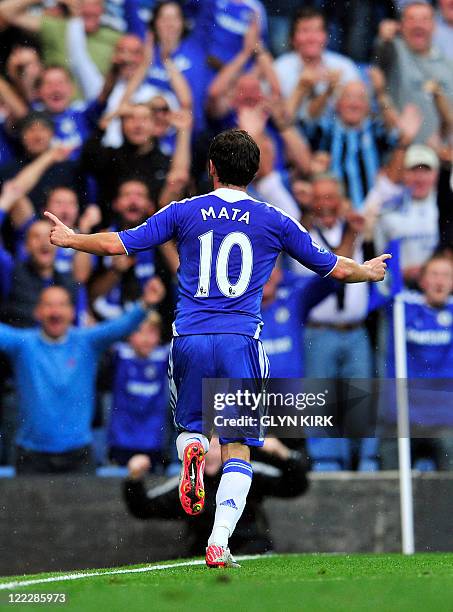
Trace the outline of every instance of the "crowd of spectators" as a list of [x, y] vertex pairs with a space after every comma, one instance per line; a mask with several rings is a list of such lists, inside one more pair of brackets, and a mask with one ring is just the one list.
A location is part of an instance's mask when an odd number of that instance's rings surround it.
[[[146, 454], [157, 472], [172, 460], [169, 443], [172, 433], [167, 394], [166, 369], [176, 291], [177, 251], [173, 243], [134, 256], [96, 257], [51, 246], [45, 209], [82, 233], [133, 228], [171, 201], [210, 191], [206, 154], [208, 141], [220, 131], [234, 126], [249, 131], [261, 148], [261, 165], [249, 192], [299, 219], [320, 245], [362, 261], [391, 248], [395, 255], [388, 295], [377, 300], [374, 289], [364, 284], [339, 287], [317, 278], [295, 261], [283, 257], [265, 288], [263, 298], [263, 340], [274, 377], [359, 378], [394, 376], [391, 321], [391, 298], [400, 282], [404, 286], [409, 376], [453, 378], [453, 0], [427, 0], [326, 2], [297, 0], [0, 0], [0, 342], [2, 379], [0, 393], [0, 465], [15, 463], [18, 473], [87, 471], [108, 463], [123, 466], [137, 453]], [[395, 447], [368, 436], [362, 439], [310, 439], [307, 448], [314, 469], [373, 469], [394, 465]], [[453, 467], [453, 446], [444, 423], [432, 418], [433, 405], [417, 412], [418, 422], [439, 426], [441, 443], [414, 445], [415, 457], [438, 469]]]

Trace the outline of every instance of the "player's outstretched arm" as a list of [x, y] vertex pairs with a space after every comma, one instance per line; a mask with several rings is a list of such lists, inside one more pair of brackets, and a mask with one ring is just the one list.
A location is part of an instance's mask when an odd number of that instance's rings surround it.
[[53, 223], [50, 234], [50, 241], [53, 245], [65, 248], [72, 248], [76, 250], [101, 256], [106, 255], [118, 255], [125, 254], [125, 249], [116, 232], [106, 232], [91, 234], [77, 234], [70, 228], [64, 224], [52, 213], [47, 211], [43, 214]]
[[338, 261], [330, 276], [340, 281], [347, 283], [366, 282], [366, 281], [375, 282], [381, 281], [385, 278], [385, 274], [387, 267], [386, 260], [391, 258], [391, 254], [383, 254], [362, 264], [358, 263], [352, 259], [345, 257], [339, 256]]

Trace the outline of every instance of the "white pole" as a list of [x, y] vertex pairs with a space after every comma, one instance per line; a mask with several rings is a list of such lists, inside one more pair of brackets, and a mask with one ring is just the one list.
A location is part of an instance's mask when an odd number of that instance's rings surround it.
[[407, 354], [405, 326], [405, 305], [401, 295], [397, 295], [394, 302], [394, 314], [393, 319], [397, 394], [397, 423], [399, 468], [400, 502], [402, 540], [402, 553], [408, 555], [413, 554], [415, 549], [414, 542], [413, 499], [411, 465], [410, 432], [407, 379]]

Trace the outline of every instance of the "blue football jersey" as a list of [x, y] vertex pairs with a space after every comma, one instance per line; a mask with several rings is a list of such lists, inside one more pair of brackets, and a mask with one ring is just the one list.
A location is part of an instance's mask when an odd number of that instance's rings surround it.
[[267, 23], [266, 12], [260, 0], [205, 0], [201, 3], [201, 9], [196, 21], [195, 33], [205, 39], [208, 33], [207, 48], [207, 53], [225, 64], [231, 61], [242, 49], [245, 36], [251, 25], [253, 19], [258, 16], [261, 38], [267, 41]]
[[285, 276], [283, 283], [279, 286], [275, 299], [271, 304], [262, 307], [262, 314], [264, 325], [261, 339], [270, 363], [270, 373], [273, 378], [299, 378], [304, 376], [303, 350], [303, 326], [311, 309], [329, 295], [338, 289], [340, 285], [332, 279], [323, 280], [317, 277], [300, 277], [290, 273]]
[[[78, 159], [81, 147], [84, 142], [90, 135], [101, 116], [105, 105], [100, 103], [96, 100], [88, 103], [80, 101], [75, 101], [65, 110], [59, 113], [55, 113], [51, 114], [51, 118], [54, 125], [54, 142], [65, 146], [74, 148], [69, 157], [70, 161]], [[46, 110], [40, 102], [32, 106], [37, 110], [42, 111]]]
[[[407, 355], [407, 375], [409, 379], [424, 378], [453, 378], [453, 299], [449, 299], [443, 308], [433, 308], [427, 304], [422, 294], [415, 291], [407, 291], [402, 294], [405, 304]], [[390, 335], [388, 344], [387, 371], [388, 376], [395, 376], [395, 364], [393, 330], [392, 320], [389, 324]]]
[[[99, 318], [107, 320], [113, 319], [121, 315], [125, 309], [129, 308], [132, 302], [128, 299], [122, 282], [118, 282], [107, 292], [97, 297], [93, 303], [93, 309], [95, 313]], [[133, 270], [135, 277], [141, 288], [155, 275], [155, 249], [150, 249], [139, 253], [138, 252]], [[112, 258], [107, 256], [102, 258], [99, 262], [101, 269], [109, 270], [112, 265]]]
[[166, 429], [168, 417], [168, 403], [169, 399], [167, 373], [168, 365], [169, 345], [157, 347], [146, 359], [138, 357], [132, 347], [126, 343], [119, 343], [115, 348], [115, 359], [112, 404], [108, 433], [108, 445], [129, 449], [154, 450], [162, 450], [165, 441]]
[[[176, 49], [172, 52], [171, 57], [176, 66], [186, 79], [190, 88], [193, 98], [194, 120], [194, 129], [198, 131], [203, 129], [205, 125], [205, 119], [204, 110], [206, 94], [206, 90], [208, 85], [208, 73], [203, 43], [192, 34], [182, 39], [182, 40]], [[168, 72], [161, 57], [159, 45], [156, 45], [154, 49], [154, 58], [147, 75], [146, 82], [164, 91], [168, 91], [174, 93]]]
[[[428, 305], [423, 295], [414, 291], [407, 291], [402, 294], [405, 307], [405, 333], [407, 352], [407, 376], [410, 381], [408, 386], [409, 416], [412, 424], [427, 426], [453, 426], [452, 397], [453, 361], [453, 301], [451, 297], [443, 307], [435, 308]], [[395, 361], [393, 327], [390, 319], [387, 364], [387, 373], [389, 377], [395, 376]], [[384, 414], [396, 421], [396, 400], [387, 404]], [[418, 379], [431, 379], [430, 383], [424, 383]]]
[[14, 268], [14, 259], [10, 253], [0, 245], [0, 298], [4, 300], [8, 298], [11, 287], [13, 270]]
[[337, 262], [337, 256], [316, 244], [305, 229], [294, 219], [275, 207], [253, 199], [245, 192], [233, 189], [221, 188], [208, 194], [172, 203], [159, 211], [138, 227], [118, 233], [127, 253], [131, 254], [150, 249], [173, 238], [177, 241], [180, 263], [178, 273], [179, 291], [175, 322], [173, 331], [175, 336], [182, 335], [220, 333], [238, 333], [258, 338], [263, 324], [260, 311], [263, 286], [268, 279], [280, 252], [284, 251], [321, 276], [329, 276]]

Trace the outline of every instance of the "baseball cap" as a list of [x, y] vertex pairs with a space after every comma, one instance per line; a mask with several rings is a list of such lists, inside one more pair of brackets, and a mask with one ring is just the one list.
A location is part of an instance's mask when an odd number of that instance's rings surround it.
[[425, 145], [419, 144], [415, 144], [410, 146], [406, 152], [404, 160], [404, 169], [410, 169], [419, 166], [426, 166], [433, 170], [437, 170], [439, 167], [439, 161], [437, 155], [433, 149]]

